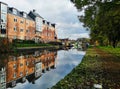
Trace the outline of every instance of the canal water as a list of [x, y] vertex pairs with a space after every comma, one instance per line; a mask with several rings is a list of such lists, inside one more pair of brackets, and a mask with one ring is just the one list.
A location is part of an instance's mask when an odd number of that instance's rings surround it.
[[78, 49], [71, 49], [67, 50], [55, 50], [57, 51], [49, 50], [41, 50], [33, 52], [27, 53], [21, 53], [13, 55], [1, 55], [0, 58], [0, 82], [1, 80], [0, 87], [1, 87], [0, 89], [45, 89], [50, 88], [53, 86], [62, 79], [69, 73], [71, 72], [73, 68], [77, 66], [82, 60], [82, 59], [85, 54], [85, 52], [77, 50]]

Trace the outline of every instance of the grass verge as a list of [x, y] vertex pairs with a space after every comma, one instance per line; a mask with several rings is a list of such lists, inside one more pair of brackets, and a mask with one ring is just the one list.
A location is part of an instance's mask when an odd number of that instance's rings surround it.
[[[60, 81], [54, 86], [53, 85], [52, 89], [95, 89], [94, 85], [97, 84], [101, 86], [102, 86], [103, 89], [120, 89], [120, 75], [119, 77], [120, 71], [120, 60], [115, 58], [114, 52], [116, 52], [116, 50], [112, 52], [111, 51], [110, 52], [111, 48], [108, 48], [106, 51], [106, 48], [89, 48], [87, 51], [87, 52], [81, 63], [75, 68], [73, 69], [71, 73], [66, 76], [65, 78]], [[110, 54], [108, 53], [111, 52]]]

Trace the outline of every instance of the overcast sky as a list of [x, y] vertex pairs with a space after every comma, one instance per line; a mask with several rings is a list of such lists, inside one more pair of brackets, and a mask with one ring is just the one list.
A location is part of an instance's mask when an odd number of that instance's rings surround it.
[[74, 6], [70, 1], [71, 0], [0, 0], [1, 1], [7, 3], [9, 7], [14, 7], [19, 10], [22, 11], [24, 11], [28, 13], [31, 10], [35, 9], [36, 11], [37, 12], [45, 19], [50, 22], [55, 23], [56, 23], [56, 27], [57, 31], [56, 31], [58, 35], [58, 38], [68, 38], [68, 37], [72, 39], [74, 39], [82, 37], [89, 37], [88, 34], [89, 32], [85, 30], [82, 26], [82, 25], [79, 21], [77, 17], [77, 15], [81, 14], [83, 12], [80, 12], [78, 13], [76, 8]]

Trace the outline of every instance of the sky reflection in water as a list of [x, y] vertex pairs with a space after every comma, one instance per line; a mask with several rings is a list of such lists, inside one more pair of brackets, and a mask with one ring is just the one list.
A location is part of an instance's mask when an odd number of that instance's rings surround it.
[[[46, 73], [43, 73], [43, 74], [39, 79], [35, 80], [35, 84], [29, 83], [27, 80], [26, 82], [22, 84], [23, 83], [19, 83], [13, 88], [16, 89], [46, 89], [51, 87], [57, 83], [59, 81], [65, 77], [65, 75], [66, 75], [76, 66], [80, 63], [85, 53], [86, 52], [78, 51], [75, 49], [71, 49], [67, 51], [64, 50], [58, 51], [56, 61], [56, 69], [51, 69], [50, 71], [46, 71]], [[8, 89], [10, 89], [9, 87]]]

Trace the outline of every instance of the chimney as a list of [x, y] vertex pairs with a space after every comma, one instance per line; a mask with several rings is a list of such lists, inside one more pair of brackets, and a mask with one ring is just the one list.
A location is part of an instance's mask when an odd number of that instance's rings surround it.
[[33, 9], [33, 13], [34, 12], [37, 10]]

